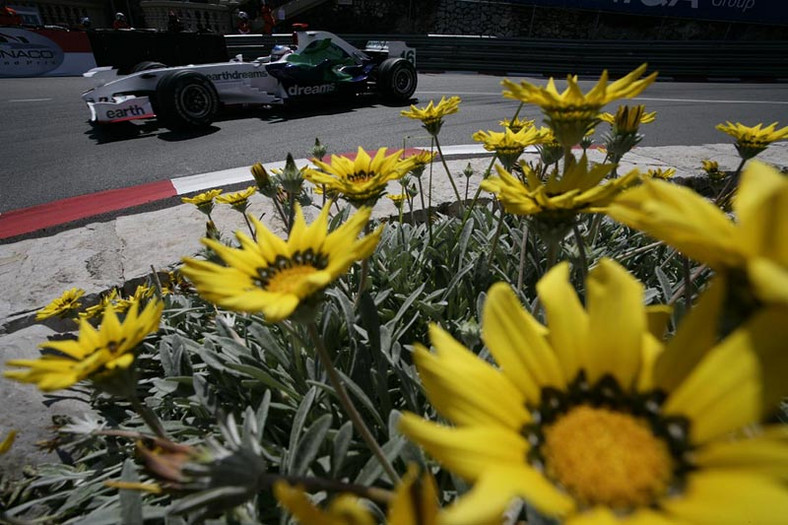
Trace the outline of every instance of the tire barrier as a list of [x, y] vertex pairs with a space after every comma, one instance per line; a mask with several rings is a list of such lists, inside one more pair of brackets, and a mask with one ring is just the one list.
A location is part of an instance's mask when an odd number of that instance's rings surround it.
[[[430, 35], [396, 35], [359, 34], [340, 36], [352, 44], [363, 49], [365, 42], [391, 39], [402, 40], [417, 50], [416, 64], [420, 71], [473, 71], [485, 73], [563, 76], [569, 72], [584, 75], [598, 75], [605, 68], [614, 76], [624, 75], [645, 61], [649, 63], [649, 69], [659, 71], [661, 76], [690, 80], [700, 79], [733, 78], [764, 80], [788, 79], [788, 41], [692, 41], [558, 40]], [[273, 45], [290, 43], [290, 35], [226, 35], [228, 56], [240, 54], [247, 60], [268, 54]]]

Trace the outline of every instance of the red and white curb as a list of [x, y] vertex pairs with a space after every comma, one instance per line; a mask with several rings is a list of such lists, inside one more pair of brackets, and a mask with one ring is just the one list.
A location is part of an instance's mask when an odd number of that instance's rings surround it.
[[[178, 196], [204, 191], [213, 188], [235, 185], [254, 181], [249, 166], [194, 175], [68, 198], [44, 204], [10, 211], [0, 214], [0, 240], [38, 231], [48, 228], [99, 215], [118, 211]], [[491, 155], [478, 144], [449, 146], [442, 149], [446, 158], [470, 155], [478, 156]], [[283, 169], [285, 161], [262, 164], [267, 170]], [[301, 166], [308, 164], [310, 159], [296, 159], [296, 165]], [[417, 153], [419, 149], [411, 148], [404, 151], [406, 155]], [[351, 158], [355, 156], [355, 152], [342, 154]]]

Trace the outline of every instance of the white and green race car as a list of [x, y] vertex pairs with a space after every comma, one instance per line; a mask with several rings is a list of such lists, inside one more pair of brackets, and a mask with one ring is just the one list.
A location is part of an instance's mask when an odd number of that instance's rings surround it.
[[90, 112], [90, 122], [97, 124], [114, 123], [140, 119], [157, 119], [160, 124], [170, 129], [202, 127], [211, 124], [222, 106], [241, 105], [278, 105], [300, 100], [331, 96], [352, 96], [368, 92], [376, 92], [391, 100], [405, 102], [410, 99], [416, 88], [415, 50], [401, 41], [369, 42], [364, 50], [358, 49], [334, 34], [322, 31], [299, 31], [295, 33], [296, 46], [275, 46], [270, 55], [246, 62], [239, 56], [228, 62], [170, 67], [154, 62], [139, 63], [129, 75], [121, 75], [112, 67], [94, 68], [83, 75], [95, 82], [95, 87], [81, 94]]

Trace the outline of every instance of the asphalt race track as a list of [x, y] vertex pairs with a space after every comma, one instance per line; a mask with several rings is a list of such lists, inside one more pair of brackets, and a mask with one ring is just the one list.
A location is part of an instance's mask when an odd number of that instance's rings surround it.
[[[419, 123], [400, 116], [401, 107], [386, 106], [374, 97], [363, 97], [348, 103], [315, 104], [311, 107], [291, 109], [236, 109], [223, 115], [210, 129], [192, 134], [174, 133], [151, 124], [127, 123], [112, 132], [93, 129], [87, 122], [88, 113], [79, 94], [90, 86], [84, 78], [51, 78], [0, 79], [0, 213], [86, 194], [247, 165], [282, 160], [289, 151], [297, 157], [306, 157], [317, 136], [329, 147], [329, 152], [354, 151], [359, 145], [369, 148], [409, 146], [430, 146]], [[757, 122], [788, 124], [788, 84], [682, 83], [663, 81], [652, 85], [637, 101], [658, 112], [657, 123], [643, 127], [646, 137], [642, 145], [694, 145], [728, 142], [728, 137], [713, 127], [726, 119], [754, 126]], [[513, 115], [518, 103], [501, 97], [500, 77], [470, 74], [420, 74], [415, 103], [422, 105], [443, 95], [460, 95], [463, 100], [459, 114], [449, 116], [441, 134], [442, 145], [472, 144], [471, 134], [480, 129], [499, 129], [497, 121]], [[520, 116], [541, 119], [537, 107], [525, 107]], [[544, 85], [546, 78], [529, 78], [533, 82]], [[586, 91], [593, 81], [581, 84]]]

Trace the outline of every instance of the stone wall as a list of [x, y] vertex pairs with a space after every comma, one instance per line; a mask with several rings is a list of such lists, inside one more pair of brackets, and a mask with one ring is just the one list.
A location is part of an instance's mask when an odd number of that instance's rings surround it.
[[526, 6], [492, 1], [462, 0], [439, 0], [431, 32], [446, 34], [486, 35], [490, 36], [571, 39], [688, 40], [743, 40], [788, 39], [788, 27], [773, 27], [761, 25], [692, 20], [663, 17], [636, 16], [602, 12]]
[[332, 0], [277, 27], [277, 31], [286, 32], [292, 22], [307, 22], [311, 27], [342, 33], [422, 34], [429, 33], [565, 39], [708, 40], [739, 40], [788, 39], [788, 27], [773, 27], [760, 25], [702, 21], [661, 17], [635, 16], [601, 12], [538, 7], [489, 0]]

